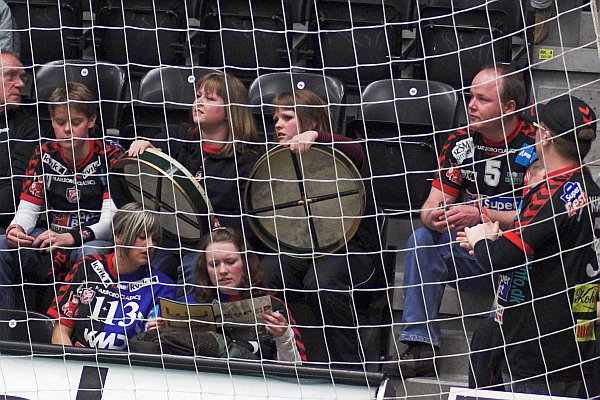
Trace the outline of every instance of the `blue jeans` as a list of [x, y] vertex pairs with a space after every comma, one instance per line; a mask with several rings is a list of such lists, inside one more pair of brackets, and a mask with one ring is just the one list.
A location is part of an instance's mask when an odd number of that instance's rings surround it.
[[404, 309], [402, 317], [402, 329], [399, 340], [406, 342], [424, 342], [440, 347], [440, 328], [437, 322], [438, 314], [446, 283], [456, 286], [458, 281], [458, 290], [486, 294], [493, 298], [494, 292], [494, 286], [491, 271], [484, 269], [478, 262], [456, 243], [451, 243], [455, 238], [455, 234], [451, 236], [447, 233], [440, 233], [425, 227], [419, 227], [409, 239], [406, 248], [404, 276]]
[[[22, 248], [18, 250], [9, 246], [5, 235], [0, 235], [0, 308], [12, 309], [15, 308], [15, 297], [14, 293], [16, 285], [21, 285], [24, 281], [51, 282], [49, 275], [52, 264], [51, 258], [49, 253], [32, 248]], [[96, 254], [103, 254], [111, 251], [110, 242], [100, 240], [97, 240], [86, 243], [84, 247], [75, 249], [70, 254], [70, 264], [81, 260], [84, 255], [95, 253]], [[36, 228], [29, 235], [35, 237], [46, 231], [46, 229]]]

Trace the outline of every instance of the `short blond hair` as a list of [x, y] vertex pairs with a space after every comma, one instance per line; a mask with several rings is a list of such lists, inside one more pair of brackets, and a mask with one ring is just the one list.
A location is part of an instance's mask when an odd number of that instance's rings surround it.
[[125, 246], [133, 246], [139, 234], [143, 231], [146, 236], [153, 236], [159, 241], [161, 233], [161, 224], [158, 214], [145, 209], [141, 203], [133, 202], [125, 205], [115, 213], [112, 221], [114, 238], [119, 238], [119, 244]]

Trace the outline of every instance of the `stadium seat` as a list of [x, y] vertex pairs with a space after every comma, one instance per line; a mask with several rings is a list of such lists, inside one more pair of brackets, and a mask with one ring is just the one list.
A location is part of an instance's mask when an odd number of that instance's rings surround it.
[[125, 93], [126, 75], [123, 69], [117, 66], [101, 63], [97, 63], [87, 60], [69, 60], [65, 61], [55, 61], [35, 68], [35, 79], [34, 84], [36, 97], [39, 103], [38, 111], [41, 131], [43, 136], [52, 137], [53, 133], [47, 104], [50, 96], [57, 87], [65, 87], [65, 82], [78, 82], [86, 85], [99, 101], [99, 113], [96, 125], [101, 128], [100, 135], [104, 134], [119, 135], [114, 130], [120, 128], [120, 119]]
[[133, 118], [128, 118], [127, 125], [123, 129], [123, 138], [142, 138], [153, 139], [169, 125], [175, 125], [190, 120], [190, 110], [196, 98], [196, 84], [202, 76], [215, 71], [211, 69], [196, 67], [164, 67], [154, 69], [148, 72], [142, 77], [137, 98], [133, 102]]
[[10, 9], [17, 28], [19, 32], [19, 56], [24, 65], [41, 64], [56, 60], [61, 60], [81, 57], [80, 39], [83, 32], [83, 13], [81, 0], [5, 0]]
[[521, 2], [512, 0], [499, 0], [494, 2], [466, 0], [429, 0], [422, 5], [419, 14], [421, 19], [415, 42], [417, 48], [416, 59], [421, 60], [426, 56], [423, 68], [419, 77], [446, 83], [458, 89], [464, 89], [470, 86], [473, 77], [486, 65], [501, 62], [510, 63], [512, 59], [512, 39], [515, 34], [524, 38], [522, 6]]
[[7, 341], [31, 343], [51, 343], [53, 325], [53, 321], [46, 315], [30, 311], [14, 310], [0, 309], [0, 340]]
[[325, 74], [340, 78], [349, 88], [361, 90], [369, 83], [376, 80], [392, 78], [396, 75], [397, 65], [394, 61], [402, 54], [402, 30], [408, 28], [407, 24], [412, 18], [415, 0], [320, 0], [308, 2], [308, 12], [309, 18], [307, 35], [309, 48], [308, 67], [318, 69], [325, 68]]
[[445, 136], [454, 126], [454, 118], [458, 97], [456, 92], [451, 86], [438, 82], [406, 79], [376, 81], [364, 89], [359, 118], [351, 123], [348, 129], [348, 136], [354, 136], [365, 140], [367, 156], [369, 161], [364, 167], [373, 178], [373, 187], [377, 206], [383, 209], [397, 211], [401, 213], [418, 212], [429, 193], [433, 172], [438, 169], [437, 155]]
[[141, 75], [150, 69], [167, 65], [185, 65], [186, 59], [191, 56], [183, 44], [187, 42], [188, 20], [189, 15], [188, 6], [185, 0], [163, 0], [159, 1], [137, 0], [97, 0], [94, 7], [95, 15], [93, 30], [93, 37], [97, 59], [125, 66], [129, 69], [130, 73]]
[[201, 49], [199, 53], [200, 65], [220, 68], [225, 67], [227, 72], [231, 72], [244, 81], [250, 82], [260, 74], [281, 70], [288, 70], [292, 64], [291, 59], [292, 39], [291, 34], [292, 26], [291, 11], [285, 0], [226, 1], [222, 0], [207, 0], [202, 8], [200, 15], [200, 35]]
[[304, 73], [293, 73], [282, 72], [262, 75], [251, 84], [249, 90], [249, 102], [253, 107], [252, 111], [257, 121], [258, 131], [264, 133], [268, 139], [272, 140], [274, 129], [272, 118], [272, 109], [269, 105], [277, 95], [286, 92], [293, 92], [294, 90], [307, 89], [312, 91], [324, 100], [330, 107], [332, 129], [334, 133], [343, 134], [342, 122], [344, 118], [345, 111], [342, 105], [345, 99], [345, 88], [340, 80], [320, 74]]

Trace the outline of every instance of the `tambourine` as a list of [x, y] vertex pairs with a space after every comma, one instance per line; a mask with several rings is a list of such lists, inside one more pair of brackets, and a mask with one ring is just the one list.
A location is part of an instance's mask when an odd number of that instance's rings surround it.
[[317, 257], [332, 253], [343, 247], [356, 233], [365, 209], [365, 190], [360, 173], [349, 158], [339, 151], [323, 145], [313, 145], [309, 151], [299, 154], [293, 153], [286, 147], [279, 146], [272, 149], [259, 159], [250, 174], [244, 197], [245, 210], [249, 216], [247, 221], [259, 239], [274, 251], [298, 257]]
[[113, 200], [119, 208], [130, 202], [139, 202], [143, 204], [145, 209], [159, 214], [163, 231], [163, 245], [179, 247], [183, 244], [190, 246], [196, 244], [202, 235], [210, 230], [213, 225], [213, 210], [205, 191], [191, 173], [181, 164], [169, 156], [153, 149], [147, 149], [138, 157], [125, 156], [116, 162], [110, 175], [110, 187]]

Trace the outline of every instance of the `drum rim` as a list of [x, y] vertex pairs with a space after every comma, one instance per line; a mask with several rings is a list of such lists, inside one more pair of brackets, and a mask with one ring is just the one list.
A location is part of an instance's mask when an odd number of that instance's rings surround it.
[[[191, 216], [198, 222], [205, 217], [199, 214], [206, 212], [208, 219], [208, 224], [198, 223], [199, 226], [207, 225], [204, 231], [200, 230], [198, 238], [191, 238], [186, 236], [182, 236], [177, 232], [172, 232], [166, 229], [163, 231], [174, 237], [186, 242], [196, 242], [200, 239], [202, 235], [210, 231], [214, 225], [214, 212], [209, 199], [204, 189], [197, 181], [193, 175], [183, 165], [173, 158], [155, 149], [149, 148], [137, 156], [129, 156], [127, 153], [114, 164], [113, 168], [120, 169], [127, 165], [139, 163], [146, 165], [162, 174], [162, 178], [169, 179], [172, 183], [184, 197], [193, 210], [196, 215]], [[165, 162], [173, 166], [183, 175], [176, 175], [163, 168]], [[117, 177], [121, 181], [126, 181], [126, 175], [121, 171]], [[199, 206], [202, 202], [206, 205], [206, 210], [201, 210]], [[127, 185], [129, 192], [129, 196], [132, 196], [131, 188]], [[173, 205], [175, 216], [179, 211]], [[193, 199], [190, 193], [197, 194]]]
[[[361, 202], [359, 217], [355, 217], [351, 227], [347, 231], [346, 237], [340, 238], [335, 244], [331, 244], [325, 248], [316, 249], [312, 248], [303, 248], [284, 243], [276, 238], [270, 233], [264, 229], [263, 225], [256, 221], [261, 219], [247, 218], [248, 225], [260, 240], [264, 244], [270, 249], [280, 254], [285, 254], [297, 258], [319, 258], [336, 252], [349, 243], [357, 232], [366, 208], [366, 190], [359, 170], [351, 160], [342, 151], [326, 145], [320, 144], [314, 144], [310, 150], [320, 151], [340, 160], [345, 168], [347, 168], [356, 178], [358, 193]], [[244, 194], [244, 208], [251, 217], [250, 208], [252, 204], [250, 198], [250, 192], [254, 183], [254, 178], [258, 170], [269, 156], [285, 151], [290, 151], [288, 147], [279, 145], [266, 152], [255, 164], [250, 172]]]

